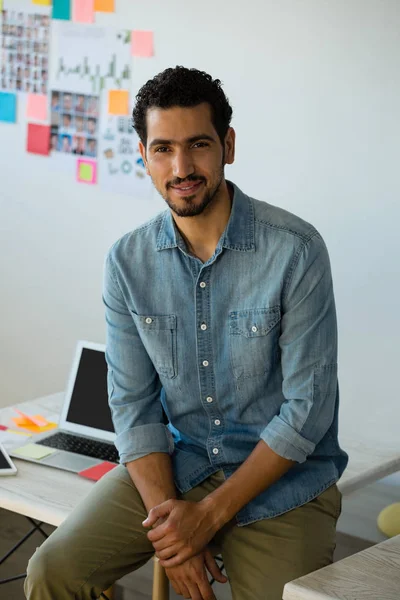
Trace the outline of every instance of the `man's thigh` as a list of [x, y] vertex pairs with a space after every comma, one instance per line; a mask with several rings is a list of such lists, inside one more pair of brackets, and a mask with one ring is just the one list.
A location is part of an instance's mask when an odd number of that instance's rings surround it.
[[262, 520], [243, 527], [228, 525], [217, 534], [216, 539], [221, 549], [223, 560], [232, 590], [233, 600], [281, 600], [285, 583], [331, 563], [336, 543], [336, 525], [341, 509], [341, 494], [335, 484], [318, 497], [304, 505], [275, 518]]
[[27, 596], [30, 589], [40, 588], [40, 580], [46, 578], [48, 591], [39, 593], [32, 593], [32, 598], [63, 598], [75, 593], [77, 598], [95, 597], [125, 574], [136, 569], [146, 562], [154, 552], [151, 542], [146, 538], [147, 530], [141, 525], [147, 514], [140, 496], [134, 485], [126, 468], [121, 465], [111, 471], [95, 484], [90, 492], [76, 507], [69, 516], [38, 549], [29, 562], [26, 586]]

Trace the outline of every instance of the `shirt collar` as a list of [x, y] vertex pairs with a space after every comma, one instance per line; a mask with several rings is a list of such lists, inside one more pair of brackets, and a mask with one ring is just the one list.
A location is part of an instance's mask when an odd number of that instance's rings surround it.
[[[234, 183], [227, 181], [232, 187], [234, 192], [230, 217], [224, 232], [221, 237], [219, 243], [222, 247], [233, 250], [244, 251], [254, 251], [255, 247], [254, 238], [254, 208], [250, 198], [241, 191]], [[179, 243], [176, 235], [180, 236], [176, 228], [170, 209], [163, 213], [163, 215], [156, 245], [158, 251], [178, 247]]]

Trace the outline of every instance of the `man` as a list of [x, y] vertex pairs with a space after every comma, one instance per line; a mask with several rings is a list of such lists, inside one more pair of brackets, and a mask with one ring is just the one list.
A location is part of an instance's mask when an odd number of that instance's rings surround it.
[[338, 444], [337, 326], [329, 260], [324, 240], [313, 226], [283, 209], [246, 196], [237, 186], [225, 179], [224, 167], [235, 158], [235, 132], [230, 125], [232, 110], [218, 81], [203, 72], [178, 67], [162, 72], [139, 90], [133, 116], [145, 168], [170, 209], [115, 242], [106, 256], [103, 296], [107, 327], [108, 390], [121, 464], [101, 479], [77, 509], [43, 545], [29, 562], [25, 591], [30, 600], [98, 597], [112, 582], [146, 562], [155, 550], [177, 594], [196, 600], [215, 599], [206, 571], [224, 583], [213, 556], [221, 551], [234, 600], [279, 600], [286, 582], [330, 563], [335, 545], [335, 529], [342, 498], [336, 484], [348, 461]]

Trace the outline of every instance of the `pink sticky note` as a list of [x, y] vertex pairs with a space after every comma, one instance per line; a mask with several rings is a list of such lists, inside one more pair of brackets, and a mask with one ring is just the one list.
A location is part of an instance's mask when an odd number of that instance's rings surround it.
[[78, 159], [77, 164], [77, 181], [90, 184], [97, 184], [97, 165], [96, 161], [87, 159]]
[[0, 425], [0, 431], [6, 431], [8, 428], [6, 426], [2, 425]]
[[113, 469], [118, 465], [106, 461], [99, 464], [79, 472], [79, 475], [97, 481], [105, 474]]
[[94, 23], [94, 0], [73, 0], [72, 17], [72, 21], [76, 22], [85, 23]]
[[131, 36], [131, 53], [133, 56], [144, 57], [149, 57], [154, 56], [153, 31], [147, 31], [133, 30]]
[[27, 144], [27, 152], [34, 153], [48, 156], [50, 149], [50, 126], [45, 125], [41, 125], [29, 123], [28, 125]]
[[47, 95], [37, 94], [29, 94], [27, 100], [27, 108], [26, 115], [28, 119], [32, 120], [47, 121], [48, 115], [48, 99]]

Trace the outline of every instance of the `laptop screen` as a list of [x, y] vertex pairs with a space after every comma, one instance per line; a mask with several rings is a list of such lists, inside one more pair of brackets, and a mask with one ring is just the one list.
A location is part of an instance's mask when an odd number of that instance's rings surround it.
[[80, 425], [89, 427], [109, 432], [114, 432], [110, 409], [108, 403], [107, 378], [107, 364], [105, 358], [105, 352], [87, 348], [83, 348], [80, 359], [69, 407], [67, 414], [66, 421]]

